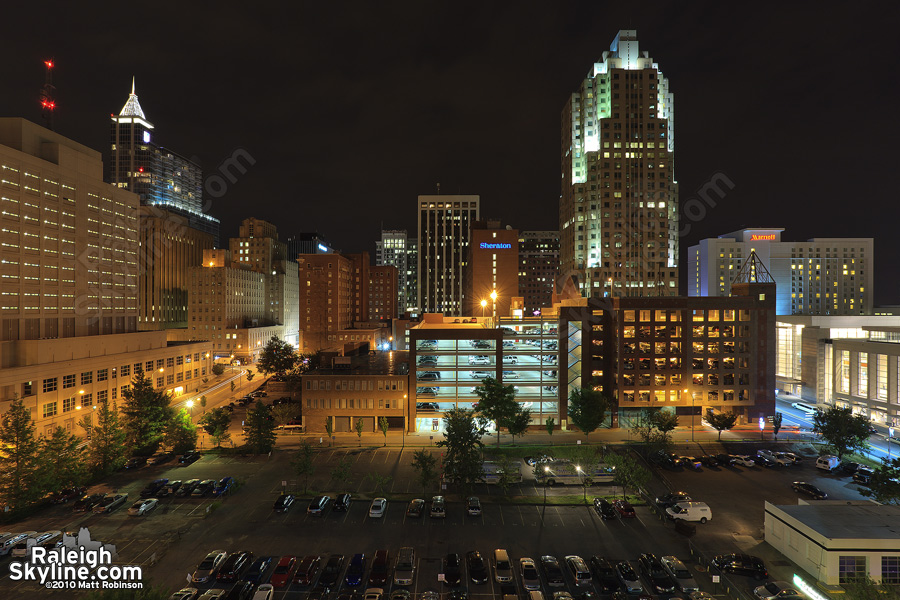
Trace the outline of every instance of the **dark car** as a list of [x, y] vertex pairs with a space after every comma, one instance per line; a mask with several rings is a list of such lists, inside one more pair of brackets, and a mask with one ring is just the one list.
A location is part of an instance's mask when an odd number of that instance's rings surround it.
[[337, 496], [331, 510], [338, 512], [346, 512], [349, 508], [351, 503], [352, 497], [351, 493], [342, 493]]
[[614, 519], [618, 518], [618, 513], [610, 502], [604, 498], [594, 498], [593, 503], [594, 508], [598, 515], [599, 515], [604, 519]]
[[759, 580], [768, 578], [768, 572], [762, 560], [754, 556], [743, 554], [734, 553], [716, 556], [711, 563], [719, 570], [724, 572], [753, 577]]
[[853, 481], [858, 484], [865, 485], [869, 484], [873, 475], [874, 475], [874, 471], [868, 467], [862, 466], [853, 474]]
[[554, 556], [545, 555], [540, 557], [540, 563], [548, 585], [553, 586], [563, 586], [565, 582], [562, 570], [558, 561]]
[[192, 450], [185, 453], [179, 457], [179, 464], [186, 465], [192, 464], [201, 458], [201, 455], [198, 451]]
[[424, 511], [425, 505], [425, 499], [412, 499], [409, 504], [406, 513], [407, 516], [415, 518], [421, 517]]
[[779, 466], [779, 463], [773, 459], [765, 455], [756, 455], [753, 459], [756, 464], [766, 467], [774, 467]]
[[323, 569], [320, 577], [319, 584], [330, 588], [334, 586], [337, 582], [344, 563], [344, 556], [339, 554], [332, 554], [329, 557]]
[[470, 578], [473, 583], [481, 585], [487, 583], [489, 576], [486, 561], [479, 551], [471, 551], [466, 554], [466, 563]]
[[320, 495], [313, 499], [308, 506], [307, 513], [314, 515], [321, 516], [324, 512], [330, 500], [330, 497], [326, 495]]
[[663, 509], [671, 507], [680, 502], [686, 502], [691, 501], [691, 497], [687, 493], [678, 491], [680, 492], [672, 492], [656, 498], [655, 500], [657, 505]]
[[455, 553], [448, 553], [443, 560], [443, 567], [444, 583], [450, 586], [460, 586], [462, 574], [461, 561], [459, 554]]
[[791, 484], [793, 491], [800, 493], [815, 499], [827, 499], [827, 493], [816, 486], [806, 482], [796, 481]]
[[216, 480], [210, 479], [199, 482], [191, 493], [191, 497], [203, 497], [209, 494], [214, 488], [216, 484]]
[[157, 494], [170, 480], [164, 478], [162, 479], [158, 479], [151, 482], [140, 492], [140, 498], [148, 498], [156, 496]]
[[124, 465], [124, 468], [130, 470], [139, 468], [145, 465], [147, 461], [146, 457], [133, 457], [128, 459]]
[[622, 518], [635, 518], [636, 516], [635, 510], [631, 504], [625, 500], [619, 500], [614, 501], [613, 505], [615, 509]]
[[715, 456], [711, 455], [703, 455], [698, 457], [703, 466], [710, 468], [718, 466], [718, 462]]
[[389, 554], [388, 550], [377, 550], [374, 555], [368, 581], [368, 588], [383, 588], [386, 584], [388, 580], [390, 567]]
[[96, 493], [82, 498], [76, 501], [73, 505], [73, 512], [89, 512], [104, 498], [104, 494], [100, 493]]
[[841, 472], [851, 475], [855, 474], [861, 467], [865, 468], [865, 466], [857, 462], [845, 461], [840, 464], [839, 468]]
[[216, 578], [222, 581], [233, 581], [238, 579], [241, 574], [249, 565], [252, 562], [253, 556], [252, 552], [246, 551], [238, 551], [228, 556], [219, 569]]
[[61, 504], [79, 500], [86, 495], [86, 487], [76, 487], [74, 488], [69, 488], [58, 491], [51, 496], [51, 501], [55, 504]]
[[223, 600], [251, 600], [254, 594], [255, 587], [253, 583], [248, 581], [240, 581], [242, 582], [235, 583], [223, 598]]
[[290, 494], [281, 494], [276, 500], [273, 506], [273, 510], [282, 512], [287, 511], [289, 507], [293, 504], [294, 500], [294, 496]]
[[651, 585], [651, 589], [657, 594], [674, 592], [676, 588], [676, 584], [666, 571], [658, 557], [650, 553], [645, 553], [640, 555], [639, 560], [640, 567], [643, 573]]
[[320, 557], [317, 555], [306, 555], [300, 562], [294, 578], [294, 582], [303, 585], [310, 585], [319, 567], [320, 561]]
[[157, 497], [165, 497], [171, 495], [175, 495], [182, 485], [182, 480], [176, 480], [174, 481], [170, 481], [157, 492]]
[[243, 577], [245, 581], [253, 583], [260, 583], [265, 581], [265, 576], [274, 558], [270, 556], [262, 556], [254, 560]]
[[620, 585], [613, 563], [609, 559], [599, 556], [592, 556], [589, 560], [589, 566], [593, 575], [593, 579], [598, 586], [600, 593], [604, 595], [610, 594], [618, 590]]
[[96, 514], [109, 513], [125, 503], [127, 500], [127, 494], [109, 493], [104, 496], [93, 508], [92, 511]]
[[640, 594], [644, 592], [643, 587], [640, 583], [638, 576], [628, 561], [620, 561], [615, 566], [617, 576], [621, 584], [625, 587], [625, 591], [630, 594]]
[[219, 480], [215, 486], [212, 491], [212, 496], [219, 496], [226, 495], [231, 489], [233, 485], [234, 481], [233, 477], [228, 476]]
[[716, 460], [718, 461], [719, 465], [728, 466], [733, 466], [735, 458], [733, 455], [722, 453], [715, 455]]
[[362, 553], [357, 553], [352, 557], [345, 576], [345, 581], [348, 586], [356, 586], [361, 584], [365, 570], [365, 555]]
[[320, 584], [311, 590], [307, 597], [307, 600], [325, 600], [330, 592], [330, 588]]
[[191, 479], [184, 482], [181, 486], [175, 493], [175, 496], [182, 497], [190, 496], [196, 487], [200, 484], [201, 480], [197, 479]]

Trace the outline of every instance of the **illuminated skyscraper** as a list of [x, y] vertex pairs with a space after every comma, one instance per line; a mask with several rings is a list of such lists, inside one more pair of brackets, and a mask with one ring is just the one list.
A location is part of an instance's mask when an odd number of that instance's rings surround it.
[[577, 275], [585, 297], [675, 295], [678, 287], [678, 189], [674, 175], [674, 121], [673, 98], [668, 81], [648, 53], [639, 50], [636, 30], [621, 30], [573, 94], [562, 113], [562, 187], [560, 200], [561, 274]]
[[398, 310], [401, 315], [409, 311], [415, 311], [417, 300], [417, 266], [416, 239], [409, 239], [407, 230], [382, 230], [382, 239], [376, 242], [376, 265], [383, 266], [396, 266], [398, 275], [397, 289], [398, 295]]

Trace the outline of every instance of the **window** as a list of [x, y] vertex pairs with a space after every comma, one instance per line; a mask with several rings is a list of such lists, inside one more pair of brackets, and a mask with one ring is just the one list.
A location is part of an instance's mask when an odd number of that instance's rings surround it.
[[75, 374], [71, 374], [63, 376], [63, 383], [62, 385], [63, 389], [75, 387], [76, 383], [76, 378]]
[[177, 373], [176, 376], [176, 382], [180, 382], [179, 383], [183, 381], [183, 373]]
[[130, 377], [130, 365], [123, 365], [120, 370], [120, 376], [123, 377]]
[[888, 359], [887, 355], [879, 354], [876, 357], [877, 366], [876, 367], [876, 397], [880, 400], [887, 400], [887, 367]]
[[43, 418], [55, 416], [57, 413], [57, 402], [53, 402], [45, 403], [42, 408], [42, 414]]
[[[81, 395], [81, 404], [82, 408], [88, 407], [92, 406], [93, 399], [92, 398], [92, 394], [89, 393]], [[101, 395], [98, 391], [98, 397]], [[103, 393], [105, 394], [105, 390]]]
[[75, 409], [76, 404], [76, 400], [75, 396], [70, 398], [63, 398], [63, 405], [62, 409], [63, 413], [69, 412]]
[[145, 372], [149, 372], [153, 370], [153, 362], [154, 361], [150, 360], [145, 362]]
[[850, 383], [850, 364], [849, 351], [843, 349], [840, 353], [840, 362], [839, 369], [840, 367], [839, 382], [839, 391], [842, 393], [849, 393]]
[[107, 402], [108, 398], [108, 393], [106, 390], [102, 390], [97, 392], [97, 399], [98, 403], [103, 403]]
[[170, 368], [174, 367], [174, 357], [168, 357], [166, 360], [166, 366]]
[[882, 556], [882, 584], [900, 584], [900, 556]]
[[183, 356], [179, 355], [180, 356], [175, 357], [176, 362], [176, 366], [181, 366], [183, 363]]
[[49, 378], [43, 380], [43, 384], [42, 389], [43, 393], [53, 392], [57, 390], [57, 378]]
[[156, 380], [156, 387], [160, 388], [164, 386], [164, 378], [162, 377], [157, 377]]
[[168, 374], [166, 377], [166, 384], [169, 385], [175, 384], [174, 383], [174, 374]]
[[868, 398], [868, 353], [860, 352], [858, 355], [858, 370], [857, 395], [864, 398]]
[[839, 556], [839, 583], [843, 584], [858, 579], [865, 577], [867, 573], [865, 556]]
[[98, 369], [97, 374], [97, 381], [99, 382], [106, 381], [108, 378], [108, 369], [104, 368], [105, 369]]

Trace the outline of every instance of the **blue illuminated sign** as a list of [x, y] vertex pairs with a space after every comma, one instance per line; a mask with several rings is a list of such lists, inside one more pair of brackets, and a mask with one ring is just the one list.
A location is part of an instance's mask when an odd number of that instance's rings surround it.
[[327, 252], [328, 250], [328, 248], [322, 244], [318, 244], [318, 249], [323, 252]]
[[510, 249], [512, 244], [508, 243], [486, 243], [482, 242], [479, 247], [482, 249]]

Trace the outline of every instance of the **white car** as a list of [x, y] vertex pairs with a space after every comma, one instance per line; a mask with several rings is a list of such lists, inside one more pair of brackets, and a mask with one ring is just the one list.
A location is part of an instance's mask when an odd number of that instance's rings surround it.
[[270, 584], [261, 584], [257, 589], [255, 593], [252, 598], [252, 600], [272, 600], [274, 593], [274, 587]]
[[494, 377], [496, 375], [494, 372], [486, 371], [472, 371], [468, 373], [472, 379], [476, 379], [481, 380]]
[[519, 560], [520, 572], [524, 588], [527, 590], [539, 590], [541, 586], [541, 583], [535, 562], [532, 558], [525, 557]]
[[132, 516], [140, 516], [156, 508], [159, 501], [155, 498], [146, 498], [148, 499], [143, 499], [136, 502], [128, 509], [128, 514]]
[[482, 355], [476, 356], [469, 356], [469, 365], [479, 365], [481, 366], [490, 365], [490, 357]]
[[505, 355], [502, 360], [503, 364], [518, 364], [518, 356], [514, 355]]
[[376, 498], [371, 501], [369, 512], [369, 517], [376, 518], [383, 517], [386, 509], [386, 505], [387, 501], [385, 498]]
[[369, 588], [365, 590], [364, 596], [364, 600], [382, 600], [383, 594], [384, 592], [382, 588]]
[[755, 463], [750, 456], [746, 455], [735, 455], [732, 459], [732, 464], [736, 465], [740, 465], [746, 467], [754, 467]]
[[761, 600], [779, 600], [783, 599], [794, 600], [799, 600], [804, 596], [798, 591], [787, 581], [774, 581], [755, 588], [753, 593]]
[[699, 591], [699, 586], [683, 562], [682, 562], [674, 556], [662, 556], [660, 561], [666, 571], [675, 582], [679, 590], [686, 593], [696, 592]]

